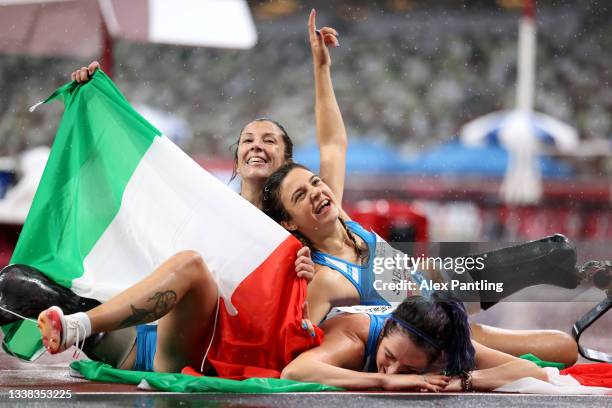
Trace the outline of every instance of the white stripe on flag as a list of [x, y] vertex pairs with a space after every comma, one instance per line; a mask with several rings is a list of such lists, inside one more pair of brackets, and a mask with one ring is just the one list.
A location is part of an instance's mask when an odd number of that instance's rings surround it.
[[612, 395], [612, 388], [589, 386], [583, 386], [575, 379], [570, 375], [560, 375], [558, 368], [548, 367], [543, 367], [548, 377], [548, 382], [531, 377], [522, 378], [502, 386], [495, 389], [494, 392], [530, 394], [565, 395]]
[[215, 276], [230, 313], [236, 313], [230, 302], [231, 296], [237, 285], [257, 267], [289, 236], [288, 232], [203, 169], [165, 137], [157, 137], [139, 164], [126, 187], [119, 212], [85, 259], [83, 276], [73, 281], [72, 289], [79, 295], [104, 301], [140, 280], [150, 273], [166, 259], [181, 250], [194, 250], [200, 253], [211, 271]]

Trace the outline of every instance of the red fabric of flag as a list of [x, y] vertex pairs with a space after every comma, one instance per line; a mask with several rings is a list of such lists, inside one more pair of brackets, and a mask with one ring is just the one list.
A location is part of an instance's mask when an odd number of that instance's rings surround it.
[[294, 262], [301, 243], [291, 235], [255, 270], [239, 284], [232, 296], [232, 303], [238, 312], [235, 316], [229, 315], [221, 299], [215, 338], [207, 359], [216, 371], [219, 377], [235, 379], [242, 379], [254, 377], [279, 377], [282, 370], [290, 361], [302, 352], [320, 344], [324, 333], [317, 327], [316, 337], [312, 337], [301, 326], [303, 304], [306, 299], [306, 282], [296, 276]]
[[593, 364], [578, 364], [560, 371], [560, 374], [565, 375], [570, 375], [578, 381], [582, 386], [592, 386], [612, 388], [612, 364], [608, 363], [597, 363]]

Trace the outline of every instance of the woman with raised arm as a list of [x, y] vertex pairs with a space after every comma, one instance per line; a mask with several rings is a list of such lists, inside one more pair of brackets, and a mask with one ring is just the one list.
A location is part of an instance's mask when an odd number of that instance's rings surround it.
[[[406, 291], [388, 291], [378, 290], [374, 283], [375, 278], [390, 282], [395, 279], [415, 282], [414, 290], [408, 291], [407, 295], [416, 294], [431, 295], [434, 291], [427, 289], [419, 290], [421, 281], [438, 279], [432, 274], [418, 272], [414, 273], [407, 268], [390, 268], [385, 276], [374, 273], [374, 259], [380, 257], [392, 259], [397, 252], [373, 233], [350, 219], [342, 209], [337, 194], [342, 195], [343, 183], [338, 183], [333, 187], [326, 184], [321, 178], [300, 164], [292, 163], [283, 166], [270, 176], [264, 187], [263, 211], [291, 232], [313, 251], [312, 256], [315, 263], [315, 274], [308, 288], [308, 301], [312, 323], [319, 324], [332, 307], [356, 305], [388, 305], [406, 295]], [[473, 330], [475, 340], [485, 345], [516, 356], [532, 353], [545, 360], [562, 362], [571, 365], [577, 360], [577, 347], [575, 341], [566, 333], [549, 330], [532, 331], [504, 330], [488, 326], [475, 324]]]

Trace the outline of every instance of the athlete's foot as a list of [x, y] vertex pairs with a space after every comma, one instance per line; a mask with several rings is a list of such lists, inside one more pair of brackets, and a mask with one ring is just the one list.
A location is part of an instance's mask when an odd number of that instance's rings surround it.
[[38, 318], [38, 326], [41, 333], [43, 344], [50, 354], [56, 354], [62, 352], [76, 344], [78, 346], [89, 334], [83, 322], [71, 315], [65, 317], [60, 307], [54, 306], [41, 312]]

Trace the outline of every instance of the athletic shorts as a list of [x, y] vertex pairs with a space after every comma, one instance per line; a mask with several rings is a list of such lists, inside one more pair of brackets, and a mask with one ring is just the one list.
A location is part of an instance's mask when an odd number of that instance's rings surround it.
[[141, 371], [146, 371], [153, 372], [153, 364], [156, 351], [157, 339], [157, 325], [139, 325], [137, 328], [137, 336], [136, 340], [137, 354], [135, 363], [132, 370]]

